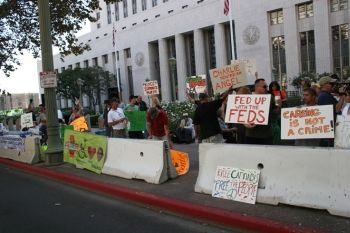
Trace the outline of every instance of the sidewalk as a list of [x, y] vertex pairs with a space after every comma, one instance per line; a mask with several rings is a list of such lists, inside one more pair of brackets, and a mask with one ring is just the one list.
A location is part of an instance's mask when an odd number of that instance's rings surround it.
[[[279, 222], [283, 225], [292, 225], [296, 226], [310, 228], [327, 232], [345, 233], [350, 232], [350, 219], [330, 215], [327, 211], [296, 207], [284, 205], [275, 206], [260, 204], [252, 205], [214, 198], [209, 195], [194, 193], [194, 186], [197, 178], [198, 170], [198, 145], [194, 144], [184, 145], [175, 144], [175, 149], [188, 152], [190, 156], [190, 170], [187, 174], [159, 185], [149, 184], [143, 181], [137, 180], [128, 180], [116, 177], [105, 175], [100, 175], [84, 170], [78, 169], [70, 164], [63, 164], [59, 166], [50, 167], [47, 169], [61, 173], [79, 177], [85, 180], [106, 184], [112, 187], [116, 186], [126, 190], [135, 190], [144, 193], [151, 194], [155, 198], [159, 197], [160, 200], [162, 197], [177, 201], [183, 201], [204, 207], [213, 208], [238, 214], [243, 217], [250, 217], [261, 218]], [[303, 231], [306, 232], [313, 232], [311, 231]]]

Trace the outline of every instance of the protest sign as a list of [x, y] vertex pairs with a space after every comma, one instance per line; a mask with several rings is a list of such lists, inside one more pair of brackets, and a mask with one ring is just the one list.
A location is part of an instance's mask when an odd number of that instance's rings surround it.
[[252, 204], [255, 204], [256, 199], [257, 195], [260, 172], [259, 170], [244, 169], [228, 167], [218, 166], [216, 171], [214, 183], [212, 192], [212, 196], [215, 197], [231, 200]]
[[243, 86], [248, 85], [245, 72], [245, 64], [242, 62], [237, 62], [236, 64], [232, 64], [221, 68], [218, 68], [210, 70], [210, 75], [213, 88], [214, 94], [218, 94], [222, 93], [226, 91], [231, 87], [236, 88]]
[[135, 131], [142, 131], [146, 130], [146, 112], [144, 111], [125, 111], [124, 113], [130, 123], [130, 128], [127, 130], [132, 132]]
[[245, 64], [245, 71], [248, 85], [252, 85], [255, 83], [257, 71], [256, 63], [256, 59], [255, 59], [249, 58], [251, 59], [245, 59], [233, 60], [232, 59], [231, 64], [236, 64], [241, 62]]
[[29, 128], [34, 126], [33, 121], [33, 113], [28, 113], [21, 115], [21, 129], [26, 128], [24, 127]]
[[157, 80], [150, 80], [152, 81], [148, 81], [143, 83], [144, 95], [148, 96], [155, 95], [159, 94], [159, 89]]
[[107, 137], [103, 136], [99, 136], [95, 134], [85, 133], [69, 130], [65, 130], [64, 139], [64, 161], [70, 163], [75, 164], [94, 172], [100, 174], [102, 170], [105, 160], [107, 149]]
[[226, 123], [251, 124], [260, 125], [268, 125], [271, 97], [271, 95], [263, 95], [229, 95], [227, 103], [227, 107], [225, 119]]
[[75, 131], [79, 131], [81, 132], [88, 131], [89, 129], [87, 122], [85, 118], [86, 117], [80, 117], [74, 120], [74, 121], [69, 124], [72, 126], [73, 126]]
[[333, 105], [325, 105], [323, 106], [307, 106], [292, 108], [282, 108], [281, 115], [281, 139], [303, 139], [330, 138], [334, 138], [334, 134]]
[[178, 175], [183, 175], [187, 173], [189, 169], [189, 158], [188, 153], [183, 152], [174, 150], [170, 150], [171, 154], [172, 163], [176, 169]]
[[188, 93], [192, 93], [197, 94], [206, 92], [205, 91], [207, 86], [206, 79], [206, 75], [196, 75], [198, 76], [194, 76], [188, 77], [186, 79], [186, 86]]
[[338, 148], [346, 149], [350, 149], [350, 116], [344, 116], [338, 115], [337, 118], [336, 128], [335, 139], [335, 147]]
[[25, 151], [25, 138], [23, 138], [17, 135], [4, 135], [0, 137], [0, 148], [5, 149], [11, 149], [19, 151]]

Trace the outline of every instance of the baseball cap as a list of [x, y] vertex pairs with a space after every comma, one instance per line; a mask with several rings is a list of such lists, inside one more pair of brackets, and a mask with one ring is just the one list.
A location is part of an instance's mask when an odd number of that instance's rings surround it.
[[328, 76], [326, 76], [322, 77], [319, 81], [319, 85], [322, 86], [328, 83], [333, 83], [337, 82], [337, 79], [334, 79]]

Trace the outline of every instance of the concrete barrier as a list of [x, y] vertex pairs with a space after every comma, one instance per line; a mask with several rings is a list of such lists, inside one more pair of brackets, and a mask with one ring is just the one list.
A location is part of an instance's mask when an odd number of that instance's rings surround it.
[[0, 157], [9, 159], [21, 162], [30, 164], [34, 164], [39, 162], [39, 153], [40, 155], [39, 146], [39, 138], [34, 136], [30, 136], [32, 137], [26, 137], [24, 140], [24, 147], [22, 148], [19, 147], [15, 150], [12, 146], [11, 149], [1, 146], [0, 149]]
[[[143, 140], [109, 138], [108, 143], [107, 156], [105, 164], [103, 168], [102, 173], [129, 179], [142, 179], [149, 183], [158, 184], [165, 182], [169, 178], [175, 178], [177, 174], [175, 169], [171, 162], [170, 156], [165, 149], [165, 141]], [[175, 177], [173, 171], [175, 171]]]
[[280, 203], [319, 209], [326, 209], [332, 214], [346, 217], [350, 217], [350, 150], [318, 148], [275, 146], [231, 145], [201, 144], [199, 148], [199, 173], [195, 187], [196, 192], [211, 194], [217, 166], [225, 166], [252, 169], [260, 169], [261, 173], [257, 198], [257, 202], [276, 205]]

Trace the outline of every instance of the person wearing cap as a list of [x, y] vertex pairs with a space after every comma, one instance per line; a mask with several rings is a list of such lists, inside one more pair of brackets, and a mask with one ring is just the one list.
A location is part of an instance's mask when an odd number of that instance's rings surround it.
[[209, 101], [209, 96], [205, 93], [200, 93], [199, 97], [200, 103], [197, 108], [195, 112], [194, 118], [194, 122], [196, 133], [196, 138], [200, 141], [207, 143], [223, 143], [224, 141], [221, 128], [217, 116], [217, 112], [227, 98], [228, 94], [233, 90], [231, 88], [223, 94], [221, 96], [219, 99], [213, 101]]
[[120, 108], [119, 107], [120, 102], [119, 99], [113, 98], [112, 97], [110, 104], [111, 104], [111, 108], [109, 112], [108, 113], [108, 123], [111, 128], [112, 126], [113, 131], [112, 132], [112, 136], [116, 138], [126, 138], [126, 129], [127, 119], [124, 114], [123, 110]]
[[191, 143], [194, 138], [195, 134], [194, 130], [193, 123], [192, 119], [189, 117], [188, 113], [183, 113], [183, 119], [182, 119], [178, 128], [176, 131], [176, 134], [180, 143], [182, 142]]

